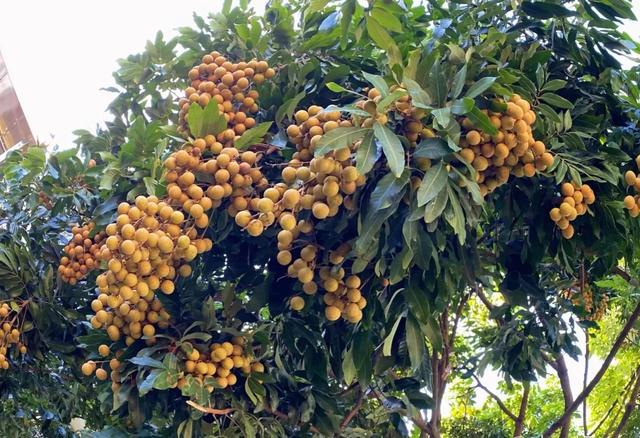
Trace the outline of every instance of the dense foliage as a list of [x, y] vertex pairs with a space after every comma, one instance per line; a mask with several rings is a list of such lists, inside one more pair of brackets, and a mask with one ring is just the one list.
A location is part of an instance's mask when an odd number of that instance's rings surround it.
[[[221, 13], [202, 18], [167, 42], [160, 33], [141, 53], [119, 61], [111, 119], [96, 134], [79, 130], [76, 149], [57, 150], [38, 146], [10, 153], [0, 167], [0, 294], [2, 319], [0, 389], [3, 412], [21, 412], [14, 422], [0, 425], [11, 433], [63, 435], [72, 416], [85, 417], [89, 428], [113, 437], [126, 432], [152, 436], [454, 436], [571, 436], [586, 432], [632, 434], [640, 420], [634, 408], [640, 386], [636, 322], [639, 313], [637, 252], [639, 171], [638, 74], [621, 68], [619, 58], [637, 50], [636, 44], [616, 29], [622, 19], [634, 19], [627, 1], [450, 2], [293, 0], [270, 2], [264, 16], [256, 16], [245, 0], [235, 7], [225, 0]], [[589, 333], [591, 354], [605, 360], [602, 370], [580, 395], [570, 393], [565, 356], [579, 356], [578, 331]], [[489, 368], [503, 376], [504, 402], [496, 393], [479, 409], [474, 403]], [[591, 405], [591, 421], [570, 421], [583, 397]], [[443, 401], [451, 381], [456, 405], [449, 418], [442, 420]], [[612, 407], [602, 393], [618, 395]], [[25, 391], [45, 384], [49, 391]]]

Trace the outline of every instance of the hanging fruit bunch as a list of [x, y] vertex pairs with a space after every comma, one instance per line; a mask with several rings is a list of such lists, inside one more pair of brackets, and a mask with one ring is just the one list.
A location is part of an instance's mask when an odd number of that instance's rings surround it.
[[21, 341], [26, 312], [25, 311], [28, 301], [22, 302], [2, 302], [0, 305], [0, 370], [7, 370], [10, 366], [9, 357], [12, 349], [18, 354], [24, 354], [28, 351], [26, 345]]
[[511, 175], [518, 177], [533, 177], [537, 171], [543, 171], [552, 165], [554, 161], [553, 155], [547, 151], [544, 143], [534, 139], [532, 132], [532, 126], [535, 122], [536, 116], [528, 101], [514, 94], [506, 104], [505, 112], [482, 110], [488, 115], [491, 122], [498, 131], [496, 135], [490, 135], [476, 128], [469, 118], [462, 119], [463, 137], [460, 143], [461, 150], [458, 154], [476, 170], [478, 183], [483, 197], [494, 191], [498, 187], [506, 183]]
[[61, 280], [72, 285], [86, 276], [91, 271], [97, 268], [98, 262], [98, 256], [105, 236], [105, 232], [100, 232], [90, 239], [91, 232], [96, 227], [92, 221], [82, 226], [75, 226], [71, 229], [72, 237], [68, 244], [62, 249], [66, 255], [61, 258], [58, 270]]
[[[627, 195], [624, 199], [624, 204], [625, 208], [629, 211], [630, 216], [634, 218], [640, 216], [640, 177], [638, 177], [634, 171], [628, 170], [624, 175], [624, 179], [627, 186], [635, 191], [635, 195]], [[636, 166], [640, 167], [640, 154], [635, 159]]]
[[571, 239], [575, 232], [572, 222], [579, 216], [584, 215], [588, 210], [588, 205], [595, 203], [595, 194], [589, 185], [573, 183], [564, 183], [561, 185], [560, 192], [562, 196], [559, 206], [551, 209], [549, 215], [556, 225], [561, 230], [562, 236], [566, 239]]

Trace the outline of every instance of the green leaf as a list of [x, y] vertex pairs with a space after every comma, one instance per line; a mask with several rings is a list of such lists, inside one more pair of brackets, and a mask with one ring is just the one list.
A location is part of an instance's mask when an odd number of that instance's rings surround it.
[[153, 384], [153, 388], [161, 390], [165, 390], [176, 386], [178, 379], [178, 372], [171, 370], [164, 370], [158, 374], [155, 379]]
[[383, 28], [388, 29], [393, 32], [401, 33], [403, 31], [401, 22], [397, 17], [383, 9], [374, 5], [371, 15]]
[[385, 156], [390, 169], [395, 176], [398, 177], [403, 173], [405, 166], [405, 160], [404, 149], [398, 136], [393, 131], [377, 122], [375, 122], [373, 127], [376, 138], [380, 141]]
[[363, 72], [363, 77], [370, 83], [380, 92], [383, 97], [389, 94], [389, 88], [384, 78], [380, 76], [368, 73], [369, 72]]
[[541, 91], [555, 91], [564, 88], [567, 82], [564, 80], [559, 79], [555, 79], [550, 81], [549, 81], [542, 87]]
[[390, 356], [391, 354], [393, 343], [394, 338], [400, 323], [405, 316], [402, 312], [397, 318], [390, 331], [386, 337], [383, 343], [383, 356]]
[[164, 369], [165, 365], [161, 362], [157, 360], [150, 357], [142, 356], [135, 356], [137, 357], [130, 358], [129, 361], [130, 362], [137, 365], [156, 368], [160, 368]]
[[[188, 120], [189, 130], [195, 137], [199, 137], [199, 133], [201, 132], [203, 124], [203, 113], [204, 111], [200, 105], [196, 103], [192, 103], [189, 107], [188, 114], [187, 113]], [[215, 100], [212, 100], [213, 103]]]
[[259, 142], [263, 141], [264, 137], [269, 130], [271, 126], [272, 122], [264, 122], [257, 125], [257, 126], [246, 131], [233, 143], [235, 147], [240, 150], [245, 149]]
[[423, 360], [425, 349], [425, 341], [420, 326], [413, 315], [409, 314], [406, 321], [405, 334], [405, 338], [411, 364], [413, 370], [417, 370], [421, 365]]
[[482, 112], [478, 107], [474, 107], [467, 115], [474, 125], [478, 128], [490, 135], [494, 135], [498, 132], [496, 127], [492, 124], [488, 116]]
[[346, 384], [349, 385], [351, 384], [356, 376], [356, 370], [354, 362], [353, 357], [352, 349], [348, 349], [345, 353], [342, 363], [342, 370], [344, 379]]
[[409, 94], [412, 98], [412, 102], [416, 107], [426, 109], [432, 109], [431, 105], [432, 101], [431, 96], [414, 80], [405, 78], [403, 81], [409, 92]]
[[465, 64], [455, 75], [453, 81], [451, 93], [451, 97], [455, 99], [459, 96], [462, 91], [465, 84], [466, 77], [467, 73], [467, 65]]
[[544, 104], [539, 104], [538, 107], [539, 111], [547, 118], [555, 123], [561, 123], [562, 121], [557, 112], [552, 108], [548, 105]]
[[452, 152], [445, 141], [438, 137], [432, 138], [426, 138], [417, 145], [413, 154], [413, 158], [420, 158], [439, 159], [444, 157], [448, 155]]
[[364, 137], [368, 133], [372, 132], [371, 128], [353, 127], [340, 127], [330, 131], [322, 137], [315, 150], [314, 154], [316, 157], [324, 155], [332, 151], [349, 147], [358, 140]]
[[497, 78], [495, 77], [483, 77], [472, 85], [465, 94], [465, 97], [474, 98], [481, 94], [488, 89], [493, 85]]
[[[210, 134], [216, 136], [227, 128], [227, 123], [223, 115], [219, 110], [217, 102], [215, 99], [211, 99], [205, 108], [202, 114], [202, 123], [199, 133], [194, 133], [193, 129], [191, 132], [198, 137], [203, 137]], [[193, 103], [190, 108], [195, 105]]]
[[340, 46], [342, 50], [346, 49], [348, 41], [349, 35], [349, 28], [352, 21], [353, 16], [355, 9], [356, 4], [356, 0], [348, 0], [343, 3], [341, 10], [342, 15], [341, 24], [341, 31]]
[[430, 76], [431, 86], [433, 91], [433, 95], [438, 106], [443, 106], [448, 92], [447, 87], [447, 79], [445, 73], [442, 69], [442, 66], [440, 62], [435, 62], [432, 67]]
[[376, 20], [371, 17], [367, 17], [366, 22], [366, 29], [368, 34], [375, 44], [380, 48], [386, 51], [391, 46], [395, 45], [394, 41], [389, 34]]
[[349, 90], [334, 82], [328, 82], [326, 85], [327, 88], [332, 91], [337, 93], [342, 92], [349, 92]]
[[306, 91], [302, 91], [293, 97], [284, 102], [278, 109], [276, 113], [275, 122], [279, 125], [281, 121], [287, 118], [291, 118], [294, 113], [296, 108], [300, 102], [306, 95]]
[[561, 6], [555, 3], [544, 1], [524, 1], [521, 6], [521, 8], [525, 15], [535, 18], [546, 19], [575, 16], [577, 13]]
[[418, 206], [423, 206], [436, 197], [442, 191], [446, 184], [448, 177], [446, 169], [442, 162], [438, 163], [427, 170], [423, 178], [417, 193]]
[[456, 193], [452, 188], [448, 186], [449, 199], [451, 207], [451, 214], [447, 215], [445, 211], [445, 217], [454, 230], [456, 234], [461, 245], [463, 245], [466, 238], [466, 225], [465, 216]]
[[546, 93], [542, 95], [541, 94], [540, 99], [550, 104], [555, 107], [563, 109], [572, 109], [573, 105], [570, 101], [556, 94], [552, 93]]
[[441, 190], [438, 194], [435, 199], [426, 205], [425, 208], [424, 219], [425, 223], [430, 223], [437, 219], [442, 213], [447, 205], [448, 199], [448, 195], [447, 190]]
[[367, 332], [359, 332], [354, 336], [352, 345], [354, 364], [357, 371], [358, 379], [361, 385], [368, 385], [371, 378], [371, 373], [373, 365], [372, 360], [373, 346]]
[[356, 168], [360, 174], [367, 174], [373, 167], [381, 155], [381, 150], [373, 140], [374, 138], [373, 131], [367, 132], [357, 150], [355, 159], [356, 161]]
[[408, 95], [408, 92], [404, 90], [396, 90], [389, 94], [379, 101], [377, 105], [377, 113], [384, 113], [387, 108], [393, 103], [401, 97]]
[[409, 180], [409, 172], [406, 171], [402, 173], [401, 177], [396, 177], [391, 173], [389, 173], [379, 180], [370, 197], [369, 203], [371, 210], [378, 210], [386, 208], [392, 205], [395, 198], [397, 197], [407, 184]]
[[311, 0], [309, 4], [309, 5], [305, 11], [305, 16], [312, 13], [322, 11], [326, 6], [329, 2], [331, 0]]

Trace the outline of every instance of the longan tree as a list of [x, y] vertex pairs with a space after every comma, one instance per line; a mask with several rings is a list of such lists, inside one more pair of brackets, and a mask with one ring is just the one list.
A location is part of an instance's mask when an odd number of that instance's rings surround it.
[[[480, 380], [487, 367], [497, 368], [509, 386], [515, 379], [523, 389], [519, 413], [510, 412], [515, 436], [525, 432], [530, 384], [550, 372], [557, 373], [565, 404], [544, 435], [571, 433], [571, 417], [596, 385], [638, 319], [640, 306], [624, 289], [605, 286], [616, 277], [634, 283], [636, 258], [638, 170], [637, 76], [622, 69], [610, 50], [625, 55], [636, 44], [610, 24], [633, 16], [627, 2], [524, 2], [483, 1], [466, 5], [374, 0], [365, 5], [350, 1], [271, 2], [264, 16], [255, 16], [245, 1], [235, 9], [226, 1], [221, 12], [166, 43], [160, 34], [144, 53], [122, 60], [116, 79], [118, 95], [110, 107], [114, 118], [98, 133], [78, 132], [78, 148], [65, 158], [79, 162], [73, 178], [78, 198], [45, 163], [59, 156], [46, 157], [30, 171], [43, 216], [64, 212], [69, 226], [52, 247], [61, 254], [56, 263], [38, 254], [38, 264], [58, 273], [59, 284], [45, 286], [41, 295], [19, 285], [2, 307], [2, 368], [19, 368], [32, 342], [19, 327], [35, 319], [42, 293], [54, 290], [51, 301], [63, 311], [86, 358], [74, 368], [99, 390], [96, 401], [113, 426], [135, 431], [147, 428], [181, 436], [402, 435], [441, 436], [443, 399], [452, 378]], [[627, 302], [625, 324], [597, 376], [574, 398], [568, 385], [565, 355], [578, 356], [576, 329], [595, 328], [610, 305]], [[17, 153], [11, 169], [17, 177], [30, 165], [26, 155]], [[20, 244], [34, 243], [27, 226]], [[480, 305], [487, 324], [475, 326]]]

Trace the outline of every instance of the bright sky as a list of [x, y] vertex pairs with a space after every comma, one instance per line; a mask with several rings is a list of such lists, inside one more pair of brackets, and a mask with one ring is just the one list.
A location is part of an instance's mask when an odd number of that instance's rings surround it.
[[[222, 0], [183, 0], [179, 2], [164, 0], [112, 0], [101, 2], [81, 0], [54, 1], [12, 0], [3, 4], [0, 19], [0, 48], [7, 64], [10, 75], [34, 135], [42, 141], [70, 147], [74, 138], [72, 131], [81, 128], [92, 130], [108, 116], [104, 111], [114, 95], [99, 89], [113, 84], [111, 73], [117, 69], [117, 59], [142, 51], [147, 40], [153, 39], [158, 29], [170, 36], [176, 27], [193, 25], [192, 12], [202, 15], [221, 9]], [[579, 392], [582, 364], [570, 361], [572, 372], [571, 380], [575, 395]], [[636, 39], [640, 40], [640, 24], [629, 23], [622, 27]], [[252, 0], [253, 7], [259, 12], [263, 11], [267, 0]], [[499, 377], [489, 372], [487, 386], [494, 387]], [[636, 15], [640, 17], [640, 0], [633, 0]], [[634, 65], [631, 60], [624, 65]]]
[[[2, 4], [0, 16], [0, 49], [6, 62], [10, 76], [34, 135], [42, 141], [71, 147], [74, 138], [72, 131], [82, 128], [91, 130], [108, 116], [104, 111], [114, 94], [99, 89], [113, 84], [112, 73], [118, 68], [117, 59], [143, 50], [147, 40], [153, 39], [159, 29], [169, 36], [177, 27], [193, 25], [192, 15], [194, 11], [205, 17], [208, 12], [221, 10], [222, 0], [182, 0], [178, 2], [167, 0], [112, 0], [100, 2], [81, 0], [52, 1], [12, 0]], [[266, 0], [252, 0], [255, 10], [263, 11]]]

